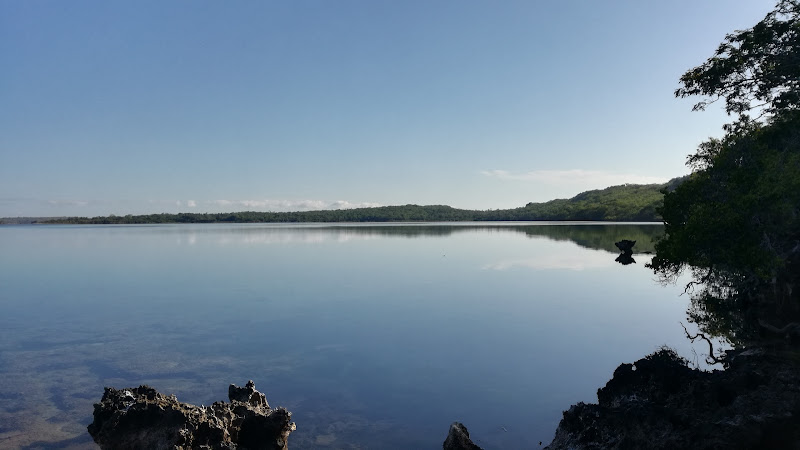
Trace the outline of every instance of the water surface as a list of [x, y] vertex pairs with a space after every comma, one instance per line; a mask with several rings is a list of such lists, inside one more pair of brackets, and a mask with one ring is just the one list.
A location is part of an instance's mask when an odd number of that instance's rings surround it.
[[635, 360], [665, 344], [694, 359], [679, 322], [685, 322], [686, 299], [678, 286], [661, 287], [644, 265], [650, 255], [634, 254], [636, 264], [618, 265], [613, 242], [622, 238], [637, 239], [637, 251], [653, 250], [651, 240], [663, 230], [658, 225], [516, 224], [294, 225], [0, 226], [0, 447], [94, 447], [84, 429], [105, 386], [123, 387], [147, 384], [189, 403], [207, 404], [227, 398], [227, 385], [253, 379], [271, 404], [292, 410], [298, 430], [290, 436], [290, 448], [440, 448], [452, 420], [465, 422], [477, 443], [487, 449], [538, 447], [539, 441], [550, 442], [563, 410], [577, 401], [594, 402], [597, 388], [605, 384], [618, 364]]

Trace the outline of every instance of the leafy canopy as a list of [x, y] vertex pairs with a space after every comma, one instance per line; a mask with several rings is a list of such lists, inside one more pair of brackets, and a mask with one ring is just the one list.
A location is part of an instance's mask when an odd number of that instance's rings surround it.
[[[719, 337], [731, 344], [746, 344], [762, 336], [764, 324], [800, 322], [800, 202], [800, 0], [779, 0], [774, 10], [752, 28], [727, 35], [713, 56], [703, 64], [686, 72], [680, 79], [682, 86], [675, 93], [677, 97], [698, 96], [704, 97], [693, 109], [702, 110], [710, 103], [724, 99], [727, 114], [738, 116], [734, 122], [725, 126], [723, 138], [706, 140], [686, 161], [693, 174], [672, 192], [665, 193], [663, 206], [658, 210], [665, 223], [665, 237], [655, 244], [656, 254], [649, 266], [662, 278], [669, 281], [689, 267], [695, 279], [686, 286], [692, 300], [688, 318], [704, 333]], [[756, 119], [750, 117], [751, 110], [760, 112]]]
[[665, 194], [664, 205], [659, 211], [664, 219], [666, 238], [656, 245], [657, 254], [651, 265], [663, 274], [676, 275], [686, 266], [727, 271], [758, 278], [770, 278], [797, 256], [800, 243], [800, 176], [800, 112], [777, 116], [767, 124], [749, 122], [730, 131], [721, 139], [713, 139], [701, 145], [699, 152], [688, 160], [697, 167], [692, 175], [673, 192]]
[[767, 114], [776, 114], [786, 110], [797, 110], [800, 106], [800, 0], [780, 0], [774, 10], [752, 28], [727, 35], [712, 57], [703, 64], [688, 71], [679, 79], [683, 86], [674, 91], [677, 97], [702, 96], [707, 97], [695, 105], [694, 110], [702, 110], [709, 104], [724, 98], [726, 113], [742, 115], [756, 108], [763, 108]]
[[[672, 192], [665, 195], [663, 207], [658, 211], [664, 217], [666, 237], [656, 245], [657, 254], [650, 266], [666, 278], [676, 275], [689, 265], [702, 280], [717, 278], [723, 272], [740, 279], [770, 280], [774, 286], [783, 283], [790, 293], [800, 268], [800, 0], [780, 0], [774, 10], [752, 28], [727, 35], [715, 54], [702, 65], [686, 72], [680, 79], [683, 86], [675, 92], [678, 97], [698, 95], [707, 97], [694, 107], [701, 110], [709, 103], [724, 98], [728, 114], [739, 114], [738, 120], [725, 127], [725, 137], [702, 143], [694, 155], [689, 156], [687, 164], [694, 170], [689, 179]], [[767, 116], [761, 120], [752, 120], [747, 113], [760, 108]]]

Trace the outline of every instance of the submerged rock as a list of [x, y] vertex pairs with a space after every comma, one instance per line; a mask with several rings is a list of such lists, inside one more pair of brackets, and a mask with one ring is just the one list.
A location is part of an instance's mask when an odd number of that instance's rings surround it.
[[244, 388], [233, 385], [229, 387], [229, 403], [217, 402], [207, 407], [191, 405], [179, 402], [175, 396], [165, 396], [149, 386], [122, 389], [106, 388], [100, 403], [94, 404], [94, 420], [88, 427], [89, 433], [97, 444], [104, 449], [227, 449], [266, 449], [287, 450], [288, 435], [295, 429], [290, 412], [283, 408], [270, 409], [263, 393], [256, 390], [253, 381], [249, 381]]
[[565, 411], [549, 449], [613, 449], [634, 448], [667, 449], [681, 448], [736, 449], [800, 448], [800, 371], [797, 366], [796, 355], [788, 357], [773, 350], [749, 350], [742, 352], [729, 352], [725, 360], [726, 371], [703, 372], [689, 368], [687, 362], [668, 349], [663, 349], [632, 364], [621, 364], [606, 386], [598, 390], [598, 404], [578, 404]]

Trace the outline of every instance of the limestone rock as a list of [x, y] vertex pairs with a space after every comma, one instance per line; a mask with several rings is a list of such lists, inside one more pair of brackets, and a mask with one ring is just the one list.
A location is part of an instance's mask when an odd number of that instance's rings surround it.
[[443, 444], [443, 450], [483, 450], [471, 441], [467, 428], [459, 422], [455, 422], [451, 424], [448, 435]]
[[289, 434], [296, 429], [290, 412], [283, 408], [270, 409], [263, 393], [256, 390], [253, 382], [249, 381], [243, 389], [232, 384], [229, 388], [229, 403], [217, 402], [207, 407], [191, 405], [179, 402], [175, 396], [165, 396], [149, 386], [122, 389], [106, 388], [100, 403], [94, 404], [94, 420], [87, 428], [96, 443], [103, 449], [174, 449], [178, 450], [199, 449], [254, 449], [287, 450]]
[[668, 349], [663, 349], [632, 364], [620, 364], [608, 384], [598, 391], [598, 404], [578, 403], [565, 412], [548, 449], [620, 449], [637, 448], [660, 449], [692, 448], [713, 449], [769, 449], [800, 448], [800, 371], [794, 356], [789, 358], [774, 351], [729, 351], [725, 360], [726, 370], [705, 372], [689, 368], [684, 360]]
[[264, 394], [256, 390], [254, 382], [250, 379], [243, 388], [232, 384], [229, 387], [229, 391], [228, 395], [231, 402], [238, 401], [249, 404], [256, 407], [260, 406], [269, 409], [269, 405]]

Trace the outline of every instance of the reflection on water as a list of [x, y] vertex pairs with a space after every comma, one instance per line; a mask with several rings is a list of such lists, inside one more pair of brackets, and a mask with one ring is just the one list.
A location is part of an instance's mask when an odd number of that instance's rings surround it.
[[543, 243], [540, 247], [553, 250], [550, 252], [546, 252], [535, 257], [516, 259], [510, 259], [498, 261], [485, 265], [483, 269], [492, 270], [508, 270], [518, 268], [526, 268], [532, 270], [561, 270], [580, 271], [592, 269], [600, 269], [608, 266], [610, 256], [606, 253], [597, 251], [580, 253], [570, 252], [561, 252], [558, 248], [560, 244], [548, 243]]
[[594, 401], [596, 390], [620, 362], [634, 360], [666, 343], [690, 357], [692, 351], [679, 324], [687, 305], [678, 287], [660, 287], [641, 264], [623, 267], [614, 262], [618, 239], [637, 240], [636, 252], [647, 252], [662, 228], [651, 225], [452, 224], [361, 226], [357, 225], [12, 226], [0, 228], [0, 442], [0, 447], [46, 446], [88, 448], [92, 446], [85, 428], [105, 386], [122, 387], [149, 384], [184, 401], [205, 404], [226, 398], [227, 385], [253, 379], [272, 404], [288, 407], [299, 426], [290, 439], [292, 448], [437, 448], [454, 420], [465, 421], [479, 444], [489, 448], [535, 448], [539, 441], [549, 441], [565, 407], [578, 401]]
[[[211, 239], [220, 244], [262, 244], [339, 242], [390, 237], [419, 238], [446, 237], [461, 233], [474, 233], [478, 230], [483, 233], [518, 233], [533, 238], [541, 237], [558, 241], [571, 241], [583, 247], [619, 253], [613, 242], [631, 237], [637, 243], [634, 251], [638, 253], [653, 253], [653, 243], [663, 234], [663, 225], [650, 223], [620, 223], [616, 224], [583, 222], [457, 222], [453, 223], [399, 224], [395, 223], [383, 224], [366, 223], [362, 224], [240, 224], [162, 225], [148, 228], [147, 232], [174, 235], [178, 244], [195, 244], [198, 239]], [[141, 226], [130, 226], [134, 228], [145, 228]]]
[[693, 283], [688, 288], [690, 303], [688, 314], [689, 321], [697, 325], [699, 331], [705, 335], [715, 337], [728, 347], [737, 348], [774, 347], [778, 344], [795, 344], [800, 341], [800, 333], [796, 333], [785, 327], [794, 323], [800, 323], [800, 303], [792, 286], [788, 290], [781, 290], [773, 280], [764, 280], [718, 271], [707, 275], [702, 279], [695, 278]]
[[636, 262], [631, 253], [626, 252], [622, 252], [615, 260], [615, 261], [623, 265], [626, 265], [635, 264]]

